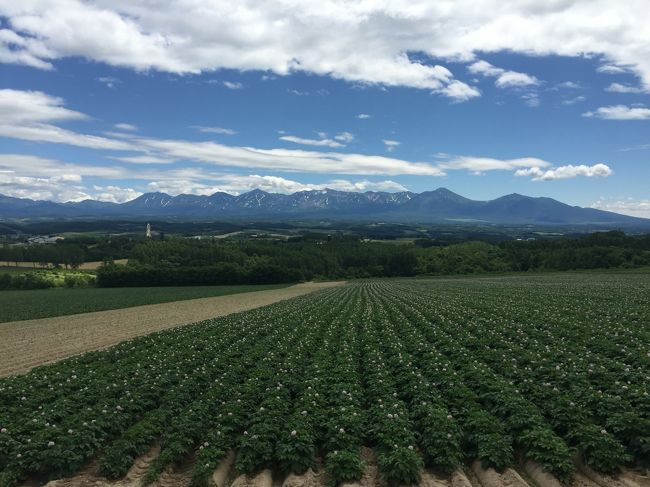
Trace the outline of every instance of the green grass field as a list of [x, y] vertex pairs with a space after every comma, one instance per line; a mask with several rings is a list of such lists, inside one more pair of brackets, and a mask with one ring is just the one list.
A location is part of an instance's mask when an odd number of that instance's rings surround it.
[[56, 288], [41, 290], [0, 291], [0, 323], [4, 322], [66, 315], [103, 310], [123, 308], [142, 305], [218, 296], [287, 287], [288, 284], [273, 285], [206, 286], [188, 287], [154, 287], [132, 288], [96, 288], [76, 289]]
[[0, 266], [0, 274], [13, 274], [11, 275], [19, 274], [23, 274], [33, 272], [47, 272], [47, 270], [40, 267], [25, 267], [21, 266], [17, 267], [13, 266]]

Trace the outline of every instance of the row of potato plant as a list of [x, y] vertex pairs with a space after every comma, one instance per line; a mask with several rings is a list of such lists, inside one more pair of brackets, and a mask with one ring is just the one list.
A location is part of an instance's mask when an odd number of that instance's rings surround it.
[[423, 466], [450, 473], [475, 459], [498, 470], [517, 465], [516, 451], [567, 483], [573, 475], [575, 455], [598, 471], [614, 472], [623, 467], [646, 466], [650, 455], [650, 282], [634, 275], [611, 274], [595, 280], [573, 275], [562, 276], [358, 281], [258, 309], [133, 339], [102, 351], [89, 353], [0, 381], [0, 486], [10, 486], [30, 478], [41, 480], [70, 475], [97, 458], [101, 474], [112, 479], [122, 478], [140, 455], [159, 447], [144, 480], [151, 483], [170, 465], [192, 461], [192, 486], [203, 487], [230, 450], [235, 452], [237, 473], [254, 474], [263, 468], [298, 474], [323, 465], [332, 484], [361, 480], [371, 447], [384, 480], [391, 485], [418, 483]]

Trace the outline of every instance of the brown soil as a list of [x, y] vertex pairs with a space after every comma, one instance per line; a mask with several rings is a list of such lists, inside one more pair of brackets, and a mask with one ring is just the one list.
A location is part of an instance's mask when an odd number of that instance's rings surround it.
[[[94, 463], [76, 476], [69, 478], [51, 481], [44, 486], [47, 487], [140, 487], [150, 465], [153, 460], [158, 454], [160, 450], [157, 445], [147, 453], [136, 460], [124, 479], [115, 481], [111, 481], [98, 475], [97, 470], [97, 465]], [[157, 487], [165, 487], [168, 485], [187, 485], [189, 482], [189, 474], [187, 480], [178, 484], [161, 483], [164, 479], [168, 480], [172, 474], [169, 472], [164, 472], [159, 480], [151, 485]]]
[[231, 487], [272, 487], [273, 481], [272, 474], [271, 470], [267, 469], [261, 472], [254, 477], [250, 477], [243, 475], [237, 477], [231, 485]]
[[[451, 484], [449, 480], [442, 479], [431, 473], [426, 471], [422, 471], [421, 478], [418, 487], [450, 487]], [[472, 487], [468, 485], [467, 487]]]
[[231, 450], [226, 457], [226, 458], [221, 461], [217, 468], [214, 472], [212, 476], [212, 482], [215, 487], [227, 487], [231, 472], [235, 459], [235, 453]]
[[317, 473], [312, 470], [313, 469], [308, 469], [305, 473], [301, 475], [297, 475], [293, 474], [288, 475], [282, 484], [282, 487], [325, 487], [326, 484], [324, 480], [321, 472]]
[[365, 464], [365, 469], [362, 478], [357, 482], [347, 482], [340, 485], [340, 487], [385, 487], [386, 483], [381, 477], [379, 473], [375, 455], [371, 448], [362, 447], [361, 452], [361, 457]]
[[650, 487], [650, 477], [639, 473], [628, 470], [624, 470], [618, 479], [628, 487]]
[[531, 487], [515, 470], [509, 468], [505, 469], [503, 473], [497, 473], [493, 468], [483, 469], [479, 461], [477, 459], [472, 465], [472, 469], [478, 478], [483, 487]]
[[57, 317], [4, 323], [0, 325], [0, 377], [26, 372], [34, 367], [54, 362], [92, 350], [98, 350], [138, 336], [229, 314], [248, 310], [309, 293], [317, 290], [342, 284], [338, 282], [313, 283], [309, 282], [285, 288], [157, 304]]
[[570, 487], [599, 487], [599, 484], [595, 483], [594, 481], [590, 479], [586, 476], [579, 472], [574, 472], [573, 478], [571, 482]]
[[451, 477], [451, 487], [472, 487], [472, 483], [469, 479], [467, 475], [462, 470], [458, 469], [459, 470], [454, 471]]
[[530, 476], [539, 487], [562, 487], [562, 485], [557, 478], [556, 478], [551, 474], [543, 470], [543, 467], [539, 463], [531, 461], [527, 461], [524, 465], [525, 472]]
[[585, 465], [579, 464], [578, 467], [581, 473], [593, 483], [594, 483], [601, 487], [627, 487], [626, 484], [617, 479], [605, 474], [601, 474], [597, 472]]

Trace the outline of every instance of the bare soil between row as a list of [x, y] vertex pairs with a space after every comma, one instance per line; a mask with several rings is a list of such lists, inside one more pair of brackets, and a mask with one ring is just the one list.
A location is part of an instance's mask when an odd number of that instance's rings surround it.
[[326, 288], [341, 285], [343, 282], [308, 282], [285, 288], [140, 306], [57, 317], [11, 322], [0, 324], [0, 377], [24, 373], [35, 367], [51, 363], [86, 352], [106, 348], [125, 340], [150, 333], [264, 306]]
[[[515, 468], [508, 468], [499, 473], [490, 468], [484, 469], [477, 460], [470, 465], [457, 469], [450, 476], [427, 470], [421, 472], [421, 478], [416, 487], [650, 487], [650, 478], [631, 471], [625, 471], [615, 478], [599, 474], [581, 465], [569, 484], [564, 485], [548, 473], [543, 472], [541, 465], [529, 461]], [[310, 468], [302, 475], [290, 474], [286, 476], [267, 468], [256, 475], [249, 476], [237, 474], [234, 468], [235, 453], [231, 451], [220, 463], [213, 473], [209, 483], [214, 487], [331, 487], [332, 484], [325, 471], [320, 457], [316, 462], [315, 469]], [[98, 462], [94, 461], [86, 469], [72, 477], [48, 482], [44, 487], [140, 487], [149, 467], [159, 452], [159, 447], [155, 446], [147, 453], [136, 460], [126, 476], [122, 479], [114, 481], [107, 480], [97, 473]], [[374, 452], [369, 448], [363, 447], [361, 453], [366, 466], [363, 477], [359, 481], [344, 483], [338, 487], [389, 487], [379, 472]], [[191, 481], [192, 459], [181, 464], [168, 466], [157, 481], [152, 483], [150, 487], [190, 487]], [[36, 487], [43, 484], [33, 481], [28, 481], [22, 487]]]

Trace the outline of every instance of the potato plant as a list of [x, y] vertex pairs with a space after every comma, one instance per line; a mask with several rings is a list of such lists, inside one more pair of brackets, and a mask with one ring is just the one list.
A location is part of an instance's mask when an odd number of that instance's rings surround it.
[[0, 486], [12, 486], [29, 479], [44, 480], [73, 474], [97, 458], [101, 474], [112, 479], [122, 478], [140, 455], [160, 446], [144, 480], [152, 482], [171, 464], [193, 461], [191, 485], [205, 487], [222, 459], [234, 450], [238, 473], [254, 474], [264, 468], [299, 474], [322, 463], [332, 484], [361, 479], [370, 447], [382, 475], [388, 485], [417, 484], [424, 466], [449, 473], [474, 459], [498, 470], [517, 465], [515, 450], [564, 482], [570, 481], [576, 456], [599, 472], [616, 473], [621, 467], [648, 466], [650, 447], [650, 280], [619, 273], [579, 275], [474, 279], [362, 280], [250, 311], [136, 338], [102, 351], [92, 352], [0, 381]]

